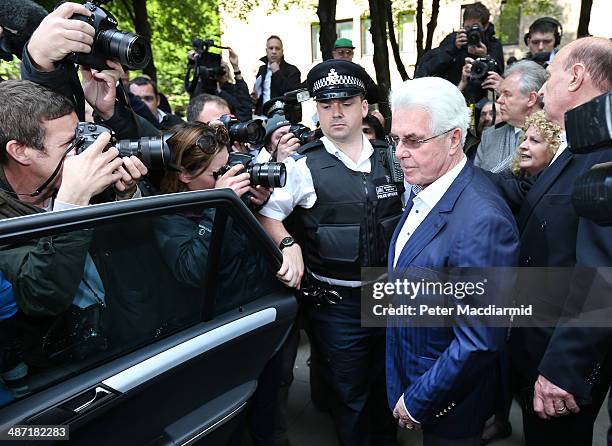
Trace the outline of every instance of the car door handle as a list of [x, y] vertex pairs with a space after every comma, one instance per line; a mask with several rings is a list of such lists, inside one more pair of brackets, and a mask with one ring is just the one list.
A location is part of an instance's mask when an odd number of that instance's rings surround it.
[[93, 397], [89, 400], [77, 407], [72, 410], [79, 414], [84, 411], [92, 409], [108, 399], [110, 396], [114, 396], [112, 392], [102, 387], [97, 387], [93, 390], [94, 394]]
[[36, 425], [46, 425], [67, 424], [76, 418], [96, 408], [118, 395], [111, 390], [102, 386], [98, 385], [81, 393], [26, 420], [25, 424]]

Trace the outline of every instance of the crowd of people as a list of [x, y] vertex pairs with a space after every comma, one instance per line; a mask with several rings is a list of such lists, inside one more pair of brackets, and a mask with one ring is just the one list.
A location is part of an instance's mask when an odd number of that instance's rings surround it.
[[[604, 273], [612, 264], [612, 230], [578, 215], [570, 200], [574, 181], [595, 165], [612, 161], [612, 148], [608, 145], [590, 154], [573, 154], [566, 134], [565, 113], [612, 90], [612, 41], [603, 38], [585, 37], [561, 46], [562, 24], [550, 17], [535, 19], [524, 39], [530, 51], [523, 60], [505, 60], [487, 8], [479, 2], [464, 7], [463, 25], [420, 59], [413, 79], [391, 88], [392, 123], [387, 123], [376, 109], [379, 89], [364, 68], [352, 61], [354, 46], [346, 37], [335, 40], [332, 58], [314, 66], [303, 81], [299, 68], [285, 61], [282, 38], [272, 34], [265, 43], [265, 54], [250, 92], [240, 70], [238, 56], [232, 49], [211, 80], [207, 73], [196, 79], [185, 118], [174, 114], [155, 81], [145, 75], [130, 78], [119, 62], [107, 59], [104, 71], [74, 64], [68, 55], [91, 52], [96, 29], [84, 21], [70, 19], [74, 14], [91, 15], [83, 5], [66, 2], [47, 15], [38, 15], [29, 39], [12, 50], [21, 60], [21, 80], [0, 81], [0, 214], [3, 219], [159, 194], [228, 188], [241, 197], [282, 253], [282, 265], [274, 277], [267, 274], [262, 253], [247, 249], [248, 239], [234, 226], [224, 236], [241, 240], [232, 252], [225, 252], [219, 281], [225, 294], [255, 292], [263, 296], [281, 282], [299, 297], [300, 316], [263, 375], [248, 428], [255, 445], [290, 445], [287, 433], [287, 397], [301, 329], [309, 336], [312, 399], [319, 409], [330, 412], [340, 445], [395, 445], [398, 428], [423, 431], [423, 445], [479, 445], [510, 435], [509, 410], [514, 398], [522, 405], [524, 445], [591, 445], [594, 422], [612, 382], [611, 331], [608, 327], [590, 328], [568, 323], [596, 287], [605, 296], [612, 288]], [[31, 349], [43, 356], [40, 320], [47, 326], [66, 311], [79, 311], [118, 298], [117, 285], [135, 278], [110, 271], [130, 259], [100, 255], [100, 242], [87, 229], [0, 250], [0, 323], [1, 341], [0, 385], [13, 390], [48, 359], [28, 364]], [[386, 267], [389, 281], [443, 269], [520, 267], [510, 301], [545, 302], [555, 308], [555, 318], [535, 314], [533, 326], [485, 326], [463, 322], [424, 327], [406, 317], [375, 327], [363, 325], [363, 267]], [[194, 295], [203, 283], [215, 212], [197, 211], [160, 217], [145, 228], [177, 285]], [[80, 150], [74, 133], [80, 121], [104, 125], [118, 140], [168, 134], [172, 168], [156, 171], [136, 156], [121, 157], [105, 131], [85, 150]], [[281, 162], [286, 170], [286, 185], [276, 188], [253, 185], [243, 163], [229, 162], [237, 152], [258, 163]], [[290, 95], [305, 88], [316, 104], [317, 131], [302, 128]], [[528, 277], [532, 269], [563, 270], [561, 281], [557, 272], [536, 285]], [[122, 299], [141, 299], [164, 292], [151, 284]], [[143, 333], [115, 333], [116, 344], [137, 340]], [[145, 266], [152, 246], [138, 252]], [[130, 325], [138, 327], [138, 311], [132, 311]], [[190, 52], [189, 64], [197, 64], [200, 53]], [[574, 271], [586, 268], [594, 272], [586, 278]], [[0, 23], [0, 36], [15, 31]], [[248, 137], [237, 137], [239, 124]]]

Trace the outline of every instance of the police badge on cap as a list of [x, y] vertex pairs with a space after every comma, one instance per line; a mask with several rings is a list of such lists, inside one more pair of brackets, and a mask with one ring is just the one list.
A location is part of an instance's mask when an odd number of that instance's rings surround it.
[[317, 101], [322, 101], [345, 98], [360, 95], [365, 96], [366, 92], [366, 87], [365, 87], [367, 76], [364, 69], [360, 66], [349, 61], [332, 59], [321, 63], [312, 68], [308, 74], [306, 82], [308, 90], [313, 98]]

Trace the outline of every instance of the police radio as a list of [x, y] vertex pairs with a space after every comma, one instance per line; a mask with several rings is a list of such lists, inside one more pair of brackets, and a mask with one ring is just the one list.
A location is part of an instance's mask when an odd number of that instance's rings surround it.
[[390, 171], [391, 180], [393, 183], [397, 183], [404, 184], [404, 175], [400, 163], [395, 154], [396, 150], [395, 144], [387, 141], [387, 146], [383, 151], [386, 164]]

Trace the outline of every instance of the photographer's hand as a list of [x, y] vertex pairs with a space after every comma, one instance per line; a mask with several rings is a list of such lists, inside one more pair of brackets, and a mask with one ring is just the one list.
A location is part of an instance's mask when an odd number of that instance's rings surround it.
[[75, 14], [90, 16], [91, 12], [82, 5], [74, 3], [64, 3], [44, 18], [42, 22], [34, 32], [27, 45], [27, 50], [33, 63], [42, 71], [51, 71], [55, 69], [54, 63], [62, 60], [71, 53], [90, 53], [94, 39], [95, 31], [91, 25], [80, 20], [69, 19]]
[[287, 133], [281, 137], [278, 143], [278, 147], [276, 151], [276, 162], [283, 162], [287, 158], [295, 153], [300, 148], [300, 143], [298, 139], [291, 133]]
[[484, 89], [489, 89], [499, 93], [500, 91], [501, 82], [503, 81], [503, 77], [498, 73], [494, 71], [489, 71], [486, 80], [483, 82], [482, 87]]
[[121, 179], [122, 175], [119, 170], [123, 163], [122, 159], [118, 157], [119, 152], [116, 148], [112, 147], [104, 151], [110, 140], [110, 134], [106, 132], [100, 135], [94, 143], [78, 155], [68, 155], [63, 163], [62, 180], [56, 199], [62, 202], [82, 206], [88, 205], [92, 197], [102, 192], [108, 187]]
[[486, 46], [485, 46], [483, 42], [480, 42], [477, 46], [473, 45], [468, 46], [468, 54], [473, 55], [477, 57], [483, 57], [487, 55], [488, 54], [488, 50]]
[[468, 43], [466, 30], [462, 28], [457, 31], [455, 41], [455, 46], [457, 49], [461, 49], [463, 47]]
[[267, 202], [273, 190], [272, 188], [267, 188], [260, 185], [255, 186], [257, 187], [249, 187], [249, 191], [253, 197], [250, 197], [251, 202], [256, 206], [261, 206]]
[[114, 183], [117, 200], [131, 199], [136, 191], [138, 182], [148, 173], [148, 170], [141, 160], [135, 156], [122, 157], [123, 165], [119, 167], [118, 171], [121, 175], [121, 179]]
[[460, 82], [458, 85], [458, 90], [463, 91], [468, 85], [471, 72], [472, 64], [474, 60], [474, 59], [468, 57], [466, 58], [465, 59], [465, 63], [462, 69], [462, 74]]
[[82, 66], [80, 67], [83, 78], [82, 84], [85, 98], [95, 111], [105, 120], [112, 118], [114, 111], [116, 95], [116, 85], [118, 81], [124, 73], [122, 66], [118, 63], [107, 59], [106, 64], [112, 69], [100, 71]]
[[239, 63], [238, 59], [238, 55], [236, 54], [232, 48], [229, 48], [229, 60], [231, 64], [234, 71], [239, 71], [239, 67], [238, 63]]
[[239, 165], [232, 166], [226, 173], [216, 180], [215, 184], [215, 188], [230, 188], [240, 197], [250, 189], [250, 176], [248, 173], [236, 174], [245, 168], [242, 164], [237, 164]]

